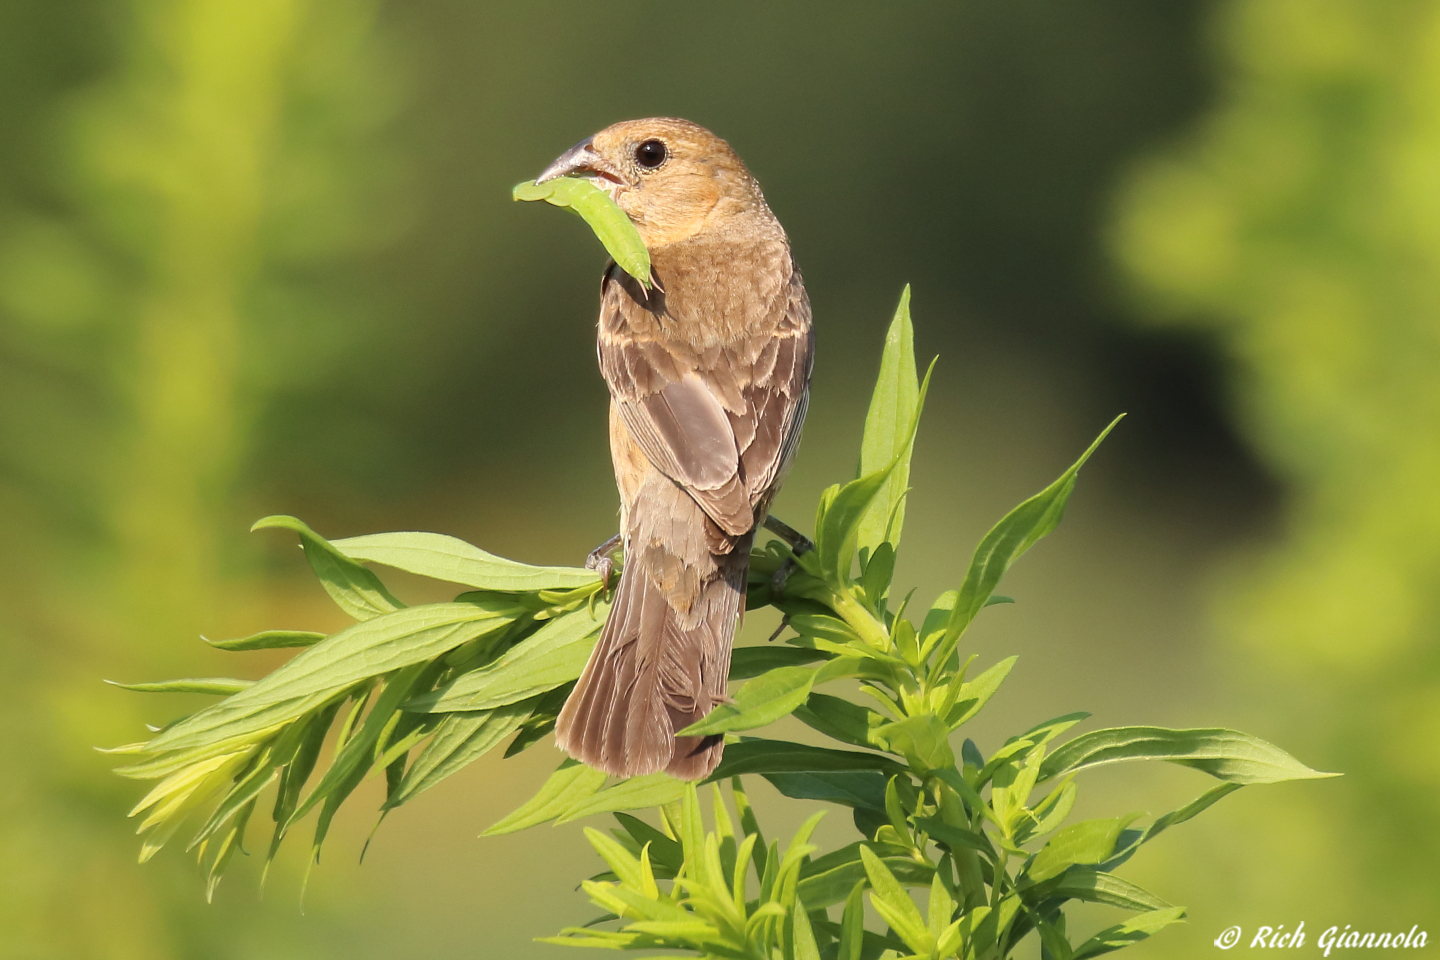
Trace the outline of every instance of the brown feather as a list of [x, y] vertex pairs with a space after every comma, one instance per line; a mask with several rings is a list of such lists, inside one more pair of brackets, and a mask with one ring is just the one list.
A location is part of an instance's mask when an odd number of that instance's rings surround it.
[[[731, 648], [743, 607], [750, 546], [792, 459], [806, 410], [813, 352], [810, 306], [783, 230], [765, 203], [758, 186], [725, 141], [686, 121], [659, 119], [618, 124], [591, 138], [592, 149], [616, 178], [604, 183], [647, 241], [658, 288], [648, 290], [612, 265], [604, 277], [598, 336], [599, 365], [612, 395], [611, 447], [621, 501], [625, 564], [609, 617], [589, 662], [557, 723], [556, 744], [582, 761], [621, 777], [663, 770], [688, 779], [704, 778], [721, 760], [722, 739], [674, 736], [724, 700]], [[642, 171], [629, 159], [636, 143], [661, 138], [670, 157], [654, 171]]]

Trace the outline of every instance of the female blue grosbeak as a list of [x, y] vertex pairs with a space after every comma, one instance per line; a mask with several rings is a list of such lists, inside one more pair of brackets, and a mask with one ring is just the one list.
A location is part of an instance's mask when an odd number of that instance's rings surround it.
[[607, 191], [632, 220], [651, 254], [653, 287], [647, 289], [612, 263], [603, 275], [598, 344], [600, 367], [611, 393], [610, 440], [620, 501], [624, 567], [607, 622], [582, 675], [557, 720], [556, 743], [578, 760], [620, 777], [664, 771], [689, 780], [706, 777], [721, 760], [723, 738], [674, 736], [725, 699], [732, 643], [743, 609], [751, 543], [793, 459], [807, 405], [813, 354], [811, 309], [784, 231], [743, 163], [725, 141], [687, 120], [654, 118], [614, 124], [566, 152], [539, 177], [583, 176]]

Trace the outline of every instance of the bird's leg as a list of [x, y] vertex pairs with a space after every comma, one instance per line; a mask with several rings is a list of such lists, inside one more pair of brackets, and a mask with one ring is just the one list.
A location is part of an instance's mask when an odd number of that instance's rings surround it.
[[622, 534], [618, 533], [590, 552], [585, 563], [586, 568], [596, 572], [601, 578], [605, 590], [609, 589], [611, 576], [614, 564], [614, 555], [622, 546]]
[[763, 526], [782, 540], [791, 548], [792, 556], [786, 559], [772, 576], [771, 583], [772, 596], [782, 597], [788, 578], [795, 568], [798, 556], [813, 549], [814, 543], [794, 529], [773, 515], [768, 515]]

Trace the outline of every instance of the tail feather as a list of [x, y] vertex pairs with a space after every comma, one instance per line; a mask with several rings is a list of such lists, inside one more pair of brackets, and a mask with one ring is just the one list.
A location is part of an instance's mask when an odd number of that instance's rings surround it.
[[702, 779], [718, 766], [723, 749], [723, 737], [675, 737], [674, 732], [702, 719], [725, 695], [733, 636], [743, 605], [743, 591], [748, 564], [748, 542], [723, 559], [718, 576], [703, 584], [694, 607], [683, 613], [672, 608], [666, 596], [638, 563], [626, 565], [608, 618], [585, 669], [560, 714], [556, 729], [556, 746], [589, 765], [623, 778], [664, 771], [685, 779]]

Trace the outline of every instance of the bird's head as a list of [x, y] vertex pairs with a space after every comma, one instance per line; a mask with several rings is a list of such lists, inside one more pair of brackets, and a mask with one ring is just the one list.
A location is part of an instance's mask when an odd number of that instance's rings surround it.
[[616, 123], [573, 146], [537, 177], [537, 182], [564, 176], [587, 178], [607, 192], [634, 223], [647, 247], [652, 249], [709, 231], [722, 232], [756, 218], [774, 222], [757, 183], [727, 142], [695, 123], [675, 118], [653, 118]]

